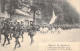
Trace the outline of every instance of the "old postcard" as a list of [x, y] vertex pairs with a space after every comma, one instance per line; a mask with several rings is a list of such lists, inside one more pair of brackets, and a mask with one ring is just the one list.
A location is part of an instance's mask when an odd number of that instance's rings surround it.
[[80, 0], [0, 0], [0, 51], [80, 51]]

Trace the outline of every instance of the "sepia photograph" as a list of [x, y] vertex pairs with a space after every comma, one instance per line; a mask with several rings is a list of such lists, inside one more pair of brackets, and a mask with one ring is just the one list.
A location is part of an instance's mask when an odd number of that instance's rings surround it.
[[0, 0], [0, 51], [80, 51], [80, 0]]

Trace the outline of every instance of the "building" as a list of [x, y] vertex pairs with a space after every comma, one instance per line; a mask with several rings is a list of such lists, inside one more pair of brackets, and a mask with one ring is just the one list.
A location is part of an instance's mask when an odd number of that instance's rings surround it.
[[[29, 14], [25, 11], [23, 11], [27, 9], [22, 10], [18, 9], [16, 9], [15, 12], [16, 13], [12, 15], [12, 21], [14, 22], [16, 19], [18, 22], [23, 21], [26, 25], [30, 25], [30, 21], [33, 21], [33, 13]], [[35, 17], [35, 24], [38, 25], [42, 23], [41, 16], [39, 15], [35, 15], [36, 19]]]

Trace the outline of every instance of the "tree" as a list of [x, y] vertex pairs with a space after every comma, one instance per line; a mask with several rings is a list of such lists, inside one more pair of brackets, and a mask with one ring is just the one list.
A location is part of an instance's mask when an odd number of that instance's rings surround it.
[[[37, 3], [40, 4], [44, 4], [38, 7], [43, 8], [41, 10], [44, 20], [45, 18], [48, 19], [52, 17], [52, 15], [53, 9], [57, 17], [58, 14], [58, 18], [57, 18], [55, 23], [64, 24], [64, 23], [67, 24], [74, 24], [79, 23], [79, 15], [75, 9], [71, 6], [69, 2], [66, 1], [68, 0], [43, 0], [45, 1], [41, 0], [38, 0]], [[60, 16], [62, 13], [63, 16], [62, 17]], [[60, 20], [63, 19], [63, 21]]]
[[12, 20], [11, 16], [15, 13], [15, 9], [20, 9], [21, 5], [20, 6], [19, 0], [9, 0], [8, 3], [7, 11], [10, 16], [10, 17]]

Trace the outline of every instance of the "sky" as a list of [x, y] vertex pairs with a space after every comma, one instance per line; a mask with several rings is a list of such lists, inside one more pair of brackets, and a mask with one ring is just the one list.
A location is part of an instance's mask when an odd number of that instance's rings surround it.
[[80, 0], [67, 0], [76, 10], [80, 15]]

